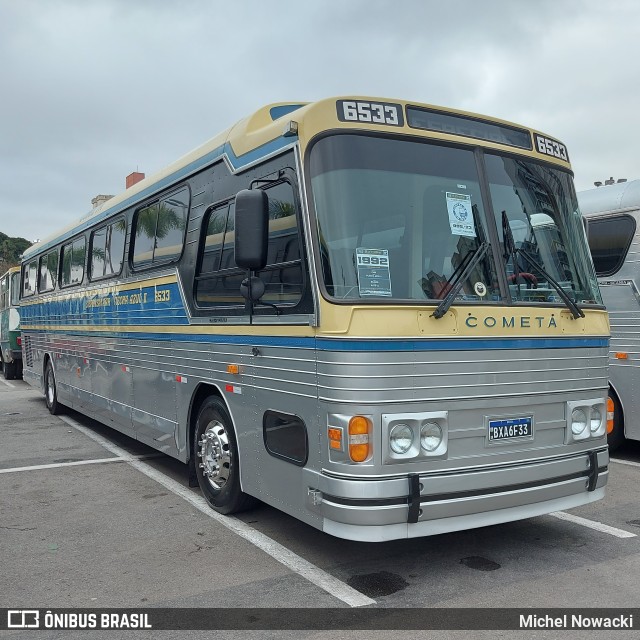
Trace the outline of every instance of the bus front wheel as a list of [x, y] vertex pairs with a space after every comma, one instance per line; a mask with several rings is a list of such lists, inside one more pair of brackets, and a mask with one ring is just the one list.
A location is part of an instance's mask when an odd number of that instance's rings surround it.
[[48, 360], [45, 371], [45, 395], [46, 405], [49, 411], [53, 415], [58, 415], [62, 411], [60, 403], [58, 402], [56, 382], [53, 367], [50, 361]]
[[230, 514], [249, 508], [254, 500], [240, 489], [239, 456], [232, 422], [225, 405], [219, 398], [211, 396], [205, 400], [199, 411], [196, 424], [193, 447], [195, 460], [195, 469], [199, 485], [206, 500], [213, 509], [223, 514]]

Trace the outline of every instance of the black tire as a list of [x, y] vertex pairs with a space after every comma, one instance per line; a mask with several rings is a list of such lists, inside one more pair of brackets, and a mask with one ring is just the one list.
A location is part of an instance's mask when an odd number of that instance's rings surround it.
[[240, 464], [233, 425], [224, 403], [218, 397], [210, 396], [203, 402], [196, 421], [193, 445], [193, 452], [198, 483], [205, 498], [212, 508], [222, 514], [229, 514], [241, 511], [253, 506], [255, 500], [240, 490]]
[[622, 413], [622, 409], [619, 401], [614, 392], [610, 391], [608, 396], [612, 399], [614, 406], [614, 426], [612, 431], [607, 435], [607, 440], [610, 452], [614, 452], [616, 450], [625, 442], [624, 427], [624, 417]]
[[45, 372], [44, 385], [46, 406], [52, 415], [57, 415], [62, 413], [62, 406], [58, 401], [57, 389], [54, 370], [51, 361], [47, 361]]
[[3, 375], [6, 380], [12, 380], [16, 379], [17, 375], [17, 361], [10, 362], [12, 363], [3, 362]]

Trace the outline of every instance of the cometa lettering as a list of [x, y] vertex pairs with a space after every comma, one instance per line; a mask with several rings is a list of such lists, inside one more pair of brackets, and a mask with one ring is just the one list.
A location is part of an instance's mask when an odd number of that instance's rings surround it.
[[504, 316], [500, 317], [488, 316], [482, 319], [469, 314], [465, 321], [466, 326], [470, 328], [476, 328], [479, 326], [483, 326], [487, 328], [495, 328], [497, 327], [506, 329], [525, 328], [557, 328], [557, 324], [555, 316], [548, 317], [540, 316]]

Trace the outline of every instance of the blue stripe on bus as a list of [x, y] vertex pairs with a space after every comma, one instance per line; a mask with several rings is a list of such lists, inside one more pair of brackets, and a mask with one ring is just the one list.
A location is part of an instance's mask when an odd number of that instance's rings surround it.
[[[37, 247], [37, 251], [33, 251], [34, 255], [53, 247], [78, 234], [125, 210], [136, 203], [145, 199], [188, 176], [196, 171], [226, 155], [232, 169], [236, 171], [256, 161], [290, 145], [297, 140], [297, 136], [277, 138], [260, 146], [253, 150], [239, 156], [235, 154], [229, 142], [227, 142], [146, 188], [142, 191], [126, 199], [117, 205], [107, 209], [97, 216], [89, 218], [64, 234], [45, 244]], [[23, 262], [29, 260], [33, 253], [28, 248], [23, 255]], [[85, 217], [91, 215], [90, 211]]]
[[564, 348], [608, 347], [608, 338], [548, 338], [506, 338], [448, 339], [400, 340], [352, 340], [318, 339], [323, 344], [317, 348], [324, 350], [353, 351], [433, 351], [513, 349], [539, 349]]
[[[243, 345], [305, 348], [322, 351], [363, 352], [378, 352], [455, 351], [544, 349], [589, 348], [609, 348], [609, 338], [555, 338], [551, 337], [527, 338], [431, 339], [410, 340], [394, 339], [345, 339], [236, 335], [173, 333], [131, 332], [111, 331], [107, 332], [91, 331], [91, 335], [95, 336], [186, 342], [198, 342]], [[86, 335], [86, 333], [61, 332], [52, 327], [50, 333], [63, 333], [67, 335]], [[23, 332], [29, 332], [29, 328], [23, 328]], [[37, 330], [38, 334], [46, 331]]]
[[[42, 325], [52, 327], [58, 326], [83, 328], [97, 326], [101, 327], [154, 326], [188, 325], [189, 321], [178, 285], [175, 281], [164, 284], [153, 282], [147, 286], [121, 291], [82, 291], [70, 298], [47, 299], [23, 307], [22, 316], [24, 325]], [[166, 301], [156, 301], [156, 293], [166, 293]]]

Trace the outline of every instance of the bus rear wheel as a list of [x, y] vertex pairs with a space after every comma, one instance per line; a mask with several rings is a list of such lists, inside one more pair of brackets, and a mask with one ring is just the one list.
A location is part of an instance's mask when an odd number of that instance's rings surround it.
[[3, 361], [3, 375], [6, 380], [12, 380], [17, 378], [18, 372], [17, 362], [15, 361], [8, 363]]
[[253, 505], [254, 499], [240, 490], [240, 464], [233, 424], [224, 403], [218, 398], [212, 396], [205, 400], [199, 411], [196, 424], [193, 447], [195, 462], [195, 468], [199, 486], [206, 500], [213, 509], [223, 514], [229, 514], [241, 511]]
[[45, 370], [45, 395], [46, 405], [49, 411], [53, 415], [59, 415], [62, 411], [62, 407], [58, 401], [55, 375], [51, 361], [48, 361]]

